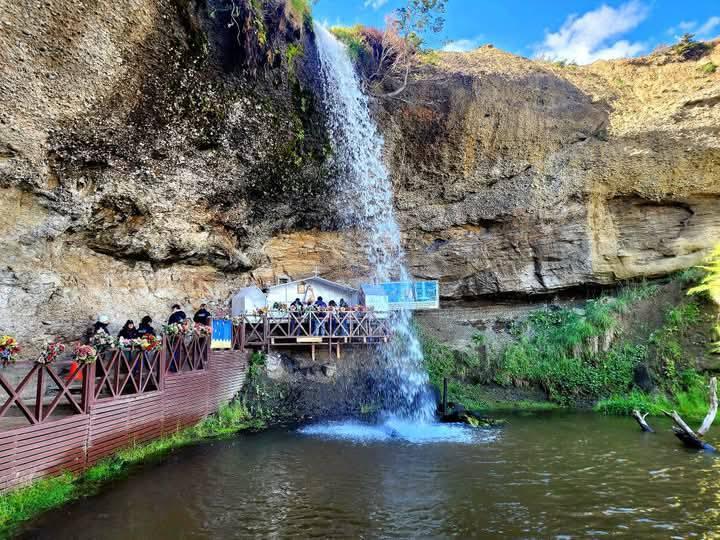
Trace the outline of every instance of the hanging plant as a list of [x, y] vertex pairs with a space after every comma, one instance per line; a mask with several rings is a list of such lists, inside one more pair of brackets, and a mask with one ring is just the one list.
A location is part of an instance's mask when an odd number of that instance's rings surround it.
[[16, 355], [21, 351], [21, 347], [18, 344], [17, 340], [11, 336], [5, 335], [0, 338], [0, 364], [3, 367], [16, 362]]
[[58, 356], [64, 352], [66, 348], [65, 345], [58, 341], [54, 341], [46, 344], [43, 350], [35, 361], [39, 364], [48, 365], [52, 363], [56, 360]]

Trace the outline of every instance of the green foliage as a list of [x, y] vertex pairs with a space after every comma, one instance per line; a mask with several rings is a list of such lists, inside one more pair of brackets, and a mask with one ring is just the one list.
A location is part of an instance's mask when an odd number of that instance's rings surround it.
[[649, 342], [655, 349], [656, 354], [664, 373], [663, 385], [665, 389], [671, 392], [677, 391], [679, 382], [679, 372], [688, 367], [688, 360], [684, 355], [681, 340], [683, 333], [700, 321], [701, 315], [699, 306], [693, 302], [671, 308], [666, 315], [663, 327], [652, 333], [649, 338]]
[[70, 499], [75, 489], [73, 482], [73, 476], [69, 474], [64, 474], [56, 477], [37, 481], [29, 486], [0, 496], [0, 535], [9, 535], [10, 531], [18, 524], [37, 515], [46, 510], [59, 506]]
[[605, 332], [613, 331], [618, 324], [618, 315], [626, 311], [632, 303], [649, 298], [657, 292], [657, 287], [642, 285], [625, 288], [617, 297], [605, 297], [587, 302], [584, 309], [568, 308], [549, 308], [533, 312], [524, 324], [519, 325], [513, 330], [518, 340], [506, 348], [503, 354], [502, 365], [495, 379], [499, 384], [538, 385], [546, 391], [550, 399], [562, 405], [568, 405], [580, 400], [591, 399], [628, 391], [632, 383], [634, 367], [645, 359], [648, 350], [643, 346], [627, 344], [616, 346], [605, 352], [596, 352], [596, 345]]
[[262, 352], [254, 351], [251, 356], [249, 361], [248, 376], [248, 381], [255, 381], [262, 373], [264, 369], [266, 361], [266, 357]]
[[363, 26], [357, 23], [356, 25], [348, 27], [340, 26], [334, 26], [330, 28], [331, 33], [339, 40], [347, 46], [348, 52], [352, 60], [356, 62], [369, 55], [368, 46], [362, 34]]
[[252, 418], [242, 403], [235, 401], [221, 407], [218, 412], [192, 427], [178, 431], [171, 435], [121, 450], [114, 455], [101, 461], [78, 476], [67, 473], [52, 478], [39, 480], [29, 485], [0, 496], [0, 535], [7, 534], [16, 529], [19, 524], [45, 511], [59, 506], [75, 499], [96, 493], [102, 484], [127, 474], [132, 467], [138, 464], [160, 458], [172, 451], [208, 438], [226, 436], [245, 429], [264, 427], [264, 423], [257, 419]]
[[706, 63], [699, 67], [700, 71], [706, 74], [712, 74], [716, 72], [718, 67], [714, 62], [711, 61]]
[[394, 16], [396, 17], [398, 33], [413, 43], [414, 47], [419, 47], [422, 42], [424, 36], [429, 33], [440, 33], [444, 27], [445, 21], [444, 16], [447, 0], [406, 0], [405, 5], [395, 10]]
[[312, 25], [312, 12], [310, 0], [287, 0], [286, 5], [287, 11], [290, 15], [298, 24], [302, 23], [305, 27]]
[[617, 394], [601, 400], [595, 405], [594, 410], [605, 414], [618, 415], [630, 415], [636, 409], [642, 412], [646, 412], [653, 416], [661, 416], [664, 411], [676, 410], [686, 421], [701, 421], [707, 412], [708, 406], [707, 398], [708, 394], [707, 382], [703, 376], [693, 370], [686, 370], [678, 374], [678, 384], [675, 391], [669, 396], [663, 392], [648, 394], [637, 389], [625, 394]]
[[651, 395], [636, 389], [628, 393], [624, 394], [618, 394], [602, 399], [596, 403], [594, 410], [601, 413], [611, 415], [629, 415], [636, 409], [643, 412], [647, 412], [653, 416], [661, 416], [664, 410], [671, 410], [673, 406], [669, 399], [663, 394], [653, 394]]
[[711, 48], [708, 44], [694, 40], [694, 34], [686, 33], [680, 39], [677, 44], [672, 47], [672, 51], [679, 56], [686, 60], [695, 59], [704, 55]]
[[[704, 294], [708, 295], [715, 304], [720, 307], [720, 242], [715, 247], [703, 265], [698, 268], [704, 272], [704, 277], [700, 280], [699, 284], [689, 290], [687, 295]], [[720, 317], [715, 330], [718, 338], [717, 342], [713, 344], [713, 352], [720, 353]]]
[[691, 267], [679, 272], [675, 274], [675, 278], [684, 286], [696, 285], [704, 278], [705, 272], [701, 269], [697, 267]]
[[435, 66], [439, 65], [441, 61], [441, 56], [437, 51], [433, 50], [427, 50], [418, 55], [419, 60], [424, 63]]
[[292, 43], [287, 46], [286, 54], [288, 65], [292, 65], [295, 59], [303, 55], [304, 51], [302, 44]]

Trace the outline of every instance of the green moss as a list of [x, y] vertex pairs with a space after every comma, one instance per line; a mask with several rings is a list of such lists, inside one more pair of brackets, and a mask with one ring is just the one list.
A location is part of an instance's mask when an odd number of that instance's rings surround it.
[[150, 442], [131, 446], [100, 462], [78, 476], [67, 473], [56, 477], [38, 480], [29, 485], [0, 496], [0, 536], [9, 535], [23, 522], [45, 511], [62, 505], [73, 500], [96, 493], [100, 486], [110, 481], [124, 476], [136, 465], [163, 457], [172, 451], [196, 443], [205, 439], [227, 436], [246, 429], [260, 429], [266, 424], [251, 416], [245, 406], [239, 401], [220, 407], [218, 412], [192, 427]]

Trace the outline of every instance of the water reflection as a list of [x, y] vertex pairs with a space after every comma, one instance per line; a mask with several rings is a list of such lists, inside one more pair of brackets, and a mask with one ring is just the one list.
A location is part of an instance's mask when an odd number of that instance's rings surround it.
[[327, 436], [322, 433], [271, 432], [184, 451], [164, 463], [117, 484], [105, 493], [44, 517], [25, 536], [35, 538], [130, 538], [363, 537], [512, 537], [519, 538], [628, 536], [634, 538], [717, 537], [719, 520], [720, 460], [684, 450], [658, 421], [658, 434], [640, 434], [632, 420], [573, 414], [555, 414], [532, 417], [512, 417], [497, 438], [424, 443], [395, 437], [359, 441]]

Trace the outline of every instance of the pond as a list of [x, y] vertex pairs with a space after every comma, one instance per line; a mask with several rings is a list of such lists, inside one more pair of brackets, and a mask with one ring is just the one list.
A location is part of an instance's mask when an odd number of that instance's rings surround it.
[[158, 465], [146, 467], [112, 486], [99, 495], [44, 515], [24, 531], [23, 538], [70, 539], [304, 537], [521, 537], [525, 538], [626, 536], [631, 538], [688, 537], [720, 532], [720, 459], [685, 450], [670, 433], [666, 423], [656, 419], [658, 434], [642, 434], [633, 420], [579, 413], [546, 413], [508, 416], [505, 427], [489, 430], [438, 431], [433, 442], [412, 430], [364, 429], [351, 424], [330, 429], [323, 425], [303, 430], [273, 430], [182, 450]]

